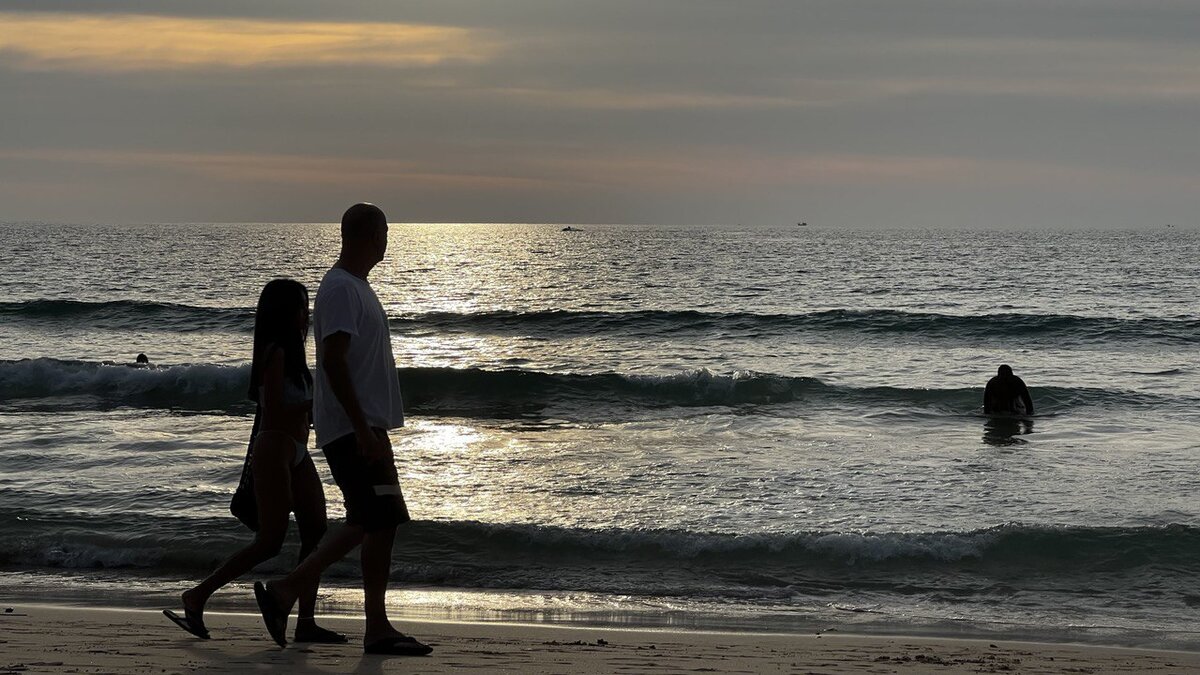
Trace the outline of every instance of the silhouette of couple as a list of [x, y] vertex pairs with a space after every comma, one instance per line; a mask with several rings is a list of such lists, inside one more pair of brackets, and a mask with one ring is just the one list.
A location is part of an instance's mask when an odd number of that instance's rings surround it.
[[[385, 311], [367, 280], [368, 274], [386, 255], [388, 222], [378, 206], [355, 204], [342, 215], [340, 257], [322, 279], [314, 303], [313, 327], [316, 343], [315, 378], [306, 364], [305, 351], [309, 320], [307, 288], [291, 279], [276, 279], [264, 286], [256, 310], [249, 396], [259, 409], [241, 483], [230, 508], [257, 533], [253, 542], [237, 552], [200, 583], [182, 594], [183, 616], [164, 609], [164, 614], [189, 634], [209, 639], [202, 612], [214, 592], [279, 553], [287, 530], [289, 512], [294, 513], [301, 538], [300, 562], [287, 576], [254, 584], [255, 598], [270, 637], [282, 647], [287, 645], [287, 622], [294, 605], [300, 604], [293, 637], [296, 642], [345, 643], [346, 636], [318, 626], [313, 617], [321, 572], [359, 545], [365, 610], [364, 653], [394, 655], [426, 655], [433, 649], [394, 629], [387, 616], [385, 599], [396, 527], [410, 519], [399, 484], [388, 430], [403, 426], [403, 408]], [[325, 502], [321, 483], [307, 448], [310, 419], [332, 476], [345, 497], [346, 525], [327, 538]]]

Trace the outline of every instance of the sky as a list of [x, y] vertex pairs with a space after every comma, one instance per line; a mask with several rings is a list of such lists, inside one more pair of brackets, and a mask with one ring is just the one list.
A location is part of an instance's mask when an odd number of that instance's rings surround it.
[[64, 222], [333, 222], [350, 202], [373, 201], [395, 222], [504, 222], [705, 224], [1016, 228], [1189, 226], [1200, 214], [1200, 2], [1188, 0], [383, 0], [0, 1], [0, 219]]

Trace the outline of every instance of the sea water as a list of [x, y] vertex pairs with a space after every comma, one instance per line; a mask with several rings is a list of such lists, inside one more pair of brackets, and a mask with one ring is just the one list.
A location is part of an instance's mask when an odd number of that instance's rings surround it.
[[[637, 226], [397, 225], [392, 225], [387, 258], [370, 275], [389, 317], [409, 425], [393, 435], [403, 489], [416, 522], [403, 528], [395, 550], [391, 606], [397, 616], [558, 621], [769, 630], [936, 633], [1200, 648], [1200, 531], [1196, 503], [1200, 413], [1198, 232], [1189, 230], [977, 232]], [[285, 275], [315, 288], [338, 251], [337, 225], [296, 224], [54, 225], [22, 223], [0, 226], [0, 596], [163, 606], [251, 537], [228, 513], [254, 414], [245, 398], [254, 304], [264, 282]], [[982, 386], [1003, 362], [1029, 383], [1038, 413], [1030, 419], [994, 419], [981, 414]], [[333, 567], [323, 580], [322, 611], [355, 612], [361, 600], [354, 557]], [[251, 608], [247, 582], [289, 568], [295, 542], [282, 555], [214, 597], [211, 608]], [[335, 523], [345, 512], [318, 449], [313, 449]], [[130, 367], [138, 352], [149, 354], [151, 368]]]

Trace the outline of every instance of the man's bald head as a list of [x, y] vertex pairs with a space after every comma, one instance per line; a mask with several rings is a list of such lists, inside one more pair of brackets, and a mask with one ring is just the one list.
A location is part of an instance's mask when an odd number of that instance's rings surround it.
[[380, 208], [370, 203], [358, 203], [346, 210], [341, 221], [341, 235], [343, 243], [360, 242], [374, 237], [380, 228], [386, 228], [387, 224], [386, 216]]
[[339, 258], [340, 263], [352, 272], [365, 279], [369, 270], [384, 259], [388, 242], [388, 223], [385, 215], [379, 207], [368, 203], [360, 203], [352, 206], [344, 213], [341, 224], [341, 252]]

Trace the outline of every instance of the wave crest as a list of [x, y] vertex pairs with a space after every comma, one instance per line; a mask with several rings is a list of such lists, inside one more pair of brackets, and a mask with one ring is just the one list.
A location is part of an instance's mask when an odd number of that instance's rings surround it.
[[[746, 371], [720, 375], [704, 369], [669, 375], [550, 373], [517, 369], [495, 370], [440, 368], [401, 368], [397, 370], [408, 409], [418, 414], [497, 418], [578, 411], [594, 412], [680, 407], [770, 405], [796, 403], [907, 410], [920, 409], [939, 414], [972, 414], [980, 407], [978, 388], [914, 389], [891, 387], [855, 387], [828, 385], [815, 378]], [[202, 364], [141, 368], [124, 365], [40, 358], [0, 362], [0, 399], [90, 396], [109, 404], [156, 408], [235, 411], [244, 408], [248, 367]], [[1137, 406], [1179, 403], [1178, 397], [1090, 388], [1037, 387], [1032, 390], [1042, 412], [1057, 412], [1079, 406]]]
[[249, 366], [235, 367], [205, 364], [164, 367], [156, 366], [140, 368], [127, 365], [39, 358], [14, 361], [0, 361], [0, 399], [17, 399], [78, 396], [94, 396], [115, 404], [134, 405], [157, 408], [178, 408], [204, 410], [225, 410], [240, 405], [244, 399], [249, 376]]
[[252, 329], [254, 309], [236, 309], [201, 307], [179, 304], [129, 300], [95, 302], [54, 299], [0, 303], [0, 317], [39, 323], [66, 323], [115, 330], [126, 330], [154, 327], [177, 331], [233, 331], [246, 332]]
[[[516, 335], [536, 334], [550, 338], [567, 338], [600, 334], [630, 337], [669, 336], [716, 332], [733, 339], [789, 335], [799, 332], [845, 332], [857, 335], [912, 336], [924, 339], [975, 342], [983, 339], [1012, 338], [1024, 341], [1041, 340], [1072, 344], [1130, 341], [1193, 345], [1200, 342], [1200, 318], [1126, 318], [1047, 314], [998, 313], [979, 315], [958, 315], [882, 309], [833, 309], [791, 314], [769, 314], [683, 310], [590, 311], [558, 310], [417, 313], [390, 317], [391, 327], [401, 335], [458, 333]], [[0, 315], [9, 319], [36, 322], [66, 322], [120, 330], [148, 327], [176, 331], [228, 331], [244, 333], [253, 329], [253, 308], [220, 308], [131, 300], [99, 302], [44, 299], [28, 301], [0, 302]]]

